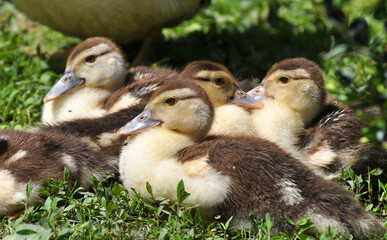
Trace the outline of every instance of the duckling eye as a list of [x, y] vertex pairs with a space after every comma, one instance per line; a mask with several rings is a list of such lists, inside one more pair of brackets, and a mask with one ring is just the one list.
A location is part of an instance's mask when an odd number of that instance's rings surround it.
[[290, 80], [286, 77], [282, 77], [278, 80], [282, 83], [288, 83], [289, 81]]
[[175, 105], [177, 101], [176, 100], [175, 98], [169, 98], [165, 100], [165, 104], [170, 105], [168, 106], [172, 106]]
[[85, 59], [85, 61], [91, 63], [95, 61], [96, 59], [97, 58], [93, 55], [89, 55], [91, 56], [87, 56]]
[[215, 78], [214, 81], [215, 84], [220, 86], [224, 84], [224, 80], [223, 79], [218, 77], [219, 78]]

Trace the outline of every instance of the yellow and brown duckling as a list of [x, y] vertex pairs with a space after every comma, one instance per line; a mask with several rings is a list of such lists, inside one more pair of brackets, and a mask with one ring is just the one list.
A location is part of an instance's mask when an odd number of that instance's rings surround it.
[[126, 138], [117, 136], [116, 131], [123, 125], [140, 113], [154, 91], [158, 89], [164, 82], [178, 77], [178, 72], [169, 68], [154, 68], [141, 66], [130, 69], [126, 77], [128, 85], [117, 90], [102, 101], [102, 109], [106, 110], [106, 114], [101, 117], [75, 119], [63, 122], [53, 125], [44, 125], [39, 128], [45, 131], [53, 131], [61, 133], [71, 134], [86, 143], [95, 150], [113, 156], [118, 156], [122, 145]]
[[259, 136], [274, 142], [295, 156], [299, 156], [308, 167], [330, 178], [339, 176], [342, 168], [352, 166], [357, 173], [366, 173], [368, 166], [375, 168], [380, 167], [387, 170], [387, 151], [377, 149], [370, 144], [361, 143], [360, 140], [363, 135], [361, 129], [367, 126], [349, 107], [340, 108], [330, 103], [324, 85], [324, 78], [318, 65], [309, 60], [302, 58], [294, 58], [281, 61], [269, 71], [263, 80], [262, 85], [249, 92], [260, 96], [265, 93], [269, 97], [261, 102], [266, 106], [260, 110], [254, 110], [253, 119]]
[[234, 103], [250, 108], [260, 108], [262, 105], [246, 94], [243, 99], [237, 94], [239, 89], [238, 83], [230, 71], [224, 65], [209, 61], [196, 61], [187, 65], [180, 75], [180, 79], [189, 79], [194, 81], [204, 89], [209, 97], [215, 109], [215, 117], [209, 135], [221, 135], [244, 136], [253, 136], [253, 126], [250, 120], [250, 114], [242, 107], [238, 106]]
[[300, 150], [300, 137], [305, 131], [305, 126], [311, 122], [321, 110], [325, 100], [324, 81], [317, 66], [313, 63], [305, 59], [300, 58], [290, 61], [284, 61], [269, 70], [262, 82], [262, 85], [250, 91], [248, 94], [254, 94], [259, 97], [262, 96], [270, 96], [260, 100], [265, 107], [260, 110], [253, 110], [251, 114], [256, 136], [260, 137], [275, 143], [294, 157], [300, 160], [304, 161], [304, 157]]
[[193, 81], [169, 81], [155, 92], [142, 113], [129, 123], [119, 130], [118, 134], [136, 134], [121, 151], [119, 168], [121, 180], [126, 188], [135, 190], [144, 196], [149, 196], [146, 187], [146, 181], [151, 184], [154, 196], [162, 196], [177, 201], [176, 186], [180, 180], [184, 180], [185, 190], [191, 194], [184, 202], [194, 205], [198, 204], [203, 217], [210, 218], [220, 214], [225, 220], [234, 215], [233, 224], [238, 228], [250, 228], [249, 216], [251, 212], [255, 218], [263, 218], [267, 212], [275, 219], [275, 225], [278, 231], [291, 230], [294, 226], [290, 225], [286, 219], [288, 217], [297, 222], [305, 215], [311, 216], [316, 231], [326, 231], [329, 226], [333, 229], [339, 229], [342, 235], [352, 234], [357, 238], [367, 238], [369, 233], [383, 234], [383, 223], [365, 212], [358, 202], [352, 199], [347, 192], [335, 183], [329, 182], [314, 174], [302, 164], [274, 144], [262, 139], [251, 137], [237, 137], [221, 136], [205, 139], [214, 117], [213, 107], [204, 90]]
[[85, 117], [98, 117], [107, 113], [102, 107], [101, 101], [123, 85], [127, 74], [125, 57], [117, 45], [107, 38], [96, 37], [87, 39], [76, 46], [70, 55], [67, 62], [65, 73], [51, 89], [44, 98], [45, 103], [42, 116], [42, 122], [50, 124]]
[[27, 198], [26, 193], [26, 185], [31, 180], [33, 185], [33, 189], [27, 203], [33, 204], [39, 201], [43, 196], [40, 191], [42, 181], [50, 179], [58, 180], [62, 180], [64, 176], [64, 169], [67, 168], [69, 172], [69, 177], [68, 181], [70, 186], [75, 184], [86, 189], [90, 189], [92, 185], [92, 178], [95, 177], [100, 180], [103, 180], [103, 176], [111, 172], [118, 173], [117, 163], [117, 159], [113, 157], [104, 155], [95, 151], [86, 144], [69, 134], [60, 133], [45, 131], [25, 132], [9, 130], [0, 131], [0, 216], [12, 215], [24, 208], [18, 202], [26, 202]]
[[[99, 117], [111, 112], [115, 112], [122, 108], [137, 104], [141, 100], [137, 98], [130, 98], [123, 93], [127, 91], [123, 86], [127, 86], [134, 82], [140, 82], [151, 81], [159, 79], [177, 77], [178, 72], [168, 68], [154, 68], [142, 66], [132, 68], [127, 71], [125, 58], [119, 47], [109, 39], [101, 37], [96, 37], [87, 39], [74, 48], [68, 59], [65, 73], [58, 81], [44, 98], [45, 105], [43, 111], [42, 122], [50, 124], [76, 119], [83, 118]], [[119, 102], [122, 97], [125, 103]]]

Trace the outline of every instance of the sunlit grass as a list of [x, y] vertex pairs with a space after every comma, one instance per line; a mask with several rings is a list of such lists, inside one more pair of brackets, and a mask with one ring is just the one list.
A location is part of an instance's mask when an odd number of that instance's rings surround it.
[[[329, 17], [323, 1], [279, 0], [274, 1], [222, 0], [213, 0], [213, 4], [194, 18], [174, 28], [163, 30], [164, 39], [154, 44], [153, 62], [179, 67], [195, 59], [209, 59], [225, 64], [235, 75], [245, 78], [261, 78], [271, 65], [284, 58], [300, 56], [307, 57], [320, 64], [327, 76], [327, 89], [337, 98], [346, 104], [360, 100], [368, 107], [378, 108], [381, 112], [381, 118], [372, 120], [370, 129], [366, 131], [367, 141], [385, 142], [387, 137], [386, 115], [387, 83], [385, 77], [387, 67], [384, 60], [387, 43], [387, 36], [383, 20], [377, 17], [379, 5], [384, 1], [333, 1], [345, 12], [349, 24], [345, 25]], [[6, 218], [0, 219], [0, 238], [6, 236], [18, 239], [25, 237], [46, 239], [89, 238], [102, 239], [117, 238], [216, 239], [245, 238], [268, 239], [268, 231], [274, 226], [270, 216], [260, 220], [250, 219], [259, 226], [258, 231], [231, 231], [228, 223], [218, 220], [208, 225], [204, 224], [195, 208], [173, 203], [161, 198], [145, 199], [138, 195], [129, 195], [122, 185], [115, 182], [104, 184], [94, 181], [94, 191], [86, 192], [81, 189], [69, 189], [65, 182], [48, 181], [44, 192], [49, 196], [40, 206], [30, 206], [22, 216], [13, 222]], [[81, 40], [62, 35], [27, 19], [8, 2], [0, 2], [0, 120], [0, 128], [25, 129], [40, 122], [42, 98], [59, 76], [64, 66], [57, 64], [50, 55], [66, 50]], [[367, 176], [355, 176], [351, 170], [344, 172], [339, 182], [354, 193], [355, 198], [362, 201], [366, 209], [386, 221], [387, 217], [387, 184], [378, 181], [379, 172], [374, 170]], [[348, 33], [348, 25], [359, 16], [367, 21], [369, 29], [369, 42], [365, 45], [358, 44]], [[276, 236], [271, 239], [306, 239], [305, 231], [310, 225], [307, 218], [297, 223], [294, 231]], [[338, 239], [338, 233], [333, 230], [308, 238], [311, 239]], [[364, 114], [364, 109], [358, 109], [359, 114]], [[366, 34], [360, 29], [360, 34]], [[134, 57], [128, 53], [130, 59]]]

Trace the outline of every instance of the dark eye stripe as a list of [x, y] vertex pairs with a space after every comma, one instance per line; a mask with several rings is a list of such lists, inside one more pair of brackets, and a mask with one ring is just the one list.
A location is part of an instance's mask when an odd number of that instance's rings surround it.
[[91, 55], [87, 57], [86, 57], [85, 61], [86, 60], [86, 62], [90, 62], [88, 61], [86, 59], [90, 57], [93, 56], [94, 56], [95, 59], [92, 61], [91, 62], [94, 62], [97, 58], [98, 57], [102, 56], [103, 55], [107, 54], [113, 51], [114, 50], [108, 50], [104, 52], [103, 52], [98, 55]]
[[113, 51], [113, 49], [109, 50], [108, 50], [99, 54], [100, 55], [95, 55], [99, 57], [100, 56], [104, 55]]
[[196, 77], [196, 80], [205, 81], [209, 82], [210, 80], [210, 79], [202, 77], [198, 77], [197, 79]]

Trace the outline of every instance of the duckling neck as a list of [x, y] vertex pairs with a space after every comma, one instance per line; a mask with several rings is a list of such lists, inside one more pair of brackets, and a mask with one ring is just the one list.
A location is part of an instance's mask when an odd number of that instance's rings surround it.
[[195, 144], [192, 139], [182, 134], [159, 127], [154, 127], [143, 132], [129, 140], [127, 145], [123, 147], [119, 160], [120, 177], [125, 187], [129, 189], [133, 188], [144, 196], [149, 196], [146, 187], [146, 182], [149, 182], [153, 188], [153, 193], [157, 196], [163, 196], [169, 198], [174, 201], [176, 200], [175, 191], [178, 181], [184, 177], [177, 162], [176, 154], [183, 148]]
[[195, 143], [195, 142], [192, 138], [181, 133], [164, 128], [160, 127], [154, 127], [136, 136], [132, 139], [129, 139], [128, 145], [123, 147], [121, 155], [128, 156], [130, 157], [131, 161], [140, 161], [143, 165], [143, 163], [150, 164], [156, 164], [164, 159], [173, 158], [177, 152], [186, 147], [191, 145]]
[[256, 136], [265, 139], [274, 143], [290, 154], [298, 159], [302, 159], [302, 155], [299, 151], [299, 144], [300, 138], [304, 130], [304, 125], [302, 117], [295, 111], [281, 103], [278, 103], [271, 99], [263, 101], [265, 107], [262, 109], [252, 111], [252, 120]]
[[306, 126], [308, 125], [316, 118], [323, 108], [323, 106], [321, 105], [314, 104], [311, 106], [309, 106], [305, 108], [298, 111], [303, 121], [304, 126]]
[[111, 94], [111, 91], [106, 89], [85, 87], [74, 91], [67, 94], [52, 101], [48, 102], [44, 105], [42, 117], [42, 122], [47, 123], [53, 123], [61, 121], [65, 121], [87, 117], [99, 117], [105, 115], [106, 111], [102, 109], [102, 105], [101, 101], [106, 97]]
[[242, 107], [240, 107], [234, 104], [226, 104], [215, 108], [213, 124], [212, 125], [210, 131], [208, 135], [215, 135], [238, 136], [254, 136], [254, 128], [252, 123], [250, 120], [250, 116], [248, 112]]

